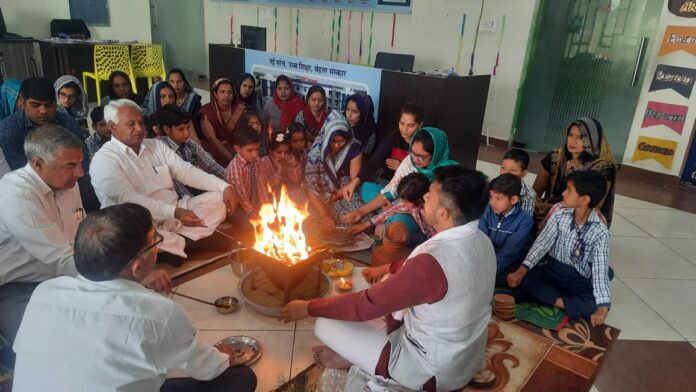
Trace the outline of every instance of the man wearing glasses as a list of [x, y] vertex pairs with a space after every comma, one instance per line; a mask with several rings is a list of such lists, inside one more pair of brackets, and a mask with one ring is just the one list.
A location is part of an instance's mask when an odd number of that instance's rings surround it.
[[[256, 377], [248, 367], [235, 367], [234, 357], [202, 341], [182, 308], [171, 300], [144, 287], [140, 282], [154, 271], [157, 255], [157, 246], [164, 240], [152, 224], [152, 216], [146, 208], [135, 204], [128, 203], [106, 208], [92, 214], [80, 224], [75, 242], [75, 266], [80, 275], [76, 277], [60, 277], [44, 282], [37, 287], [29, 303], [14, 346], [17, 356], [13, 387], [15, 391], [71, 390], [112, 391], [255, 391]], [[167, 372], [174, 369], [184, 370], [191, 378], [166, 379]]]
[[[80, 164], [83, 160], [83, 143], [71, 132], [57, 125], [50, 125], [33, 130], [29, 135], [23, 145], [29, 163], [0, 179], [0, 258], [0, 333], [10, 345], [14, 340], [26, 306], [33, 291], [40, 282], [62, 275], [73, 276], [77, 274], [73, 257], [73, 244], [78, 226], [85, 216], [77, 181], [85, 174]], [[144, 282], [159, 291], [168, 291], [172, 285], [169, 277], [157, 271]], [[11, 367], [15, 359], [10, 346], [0, 349], [0, 358], [3, 363]]]

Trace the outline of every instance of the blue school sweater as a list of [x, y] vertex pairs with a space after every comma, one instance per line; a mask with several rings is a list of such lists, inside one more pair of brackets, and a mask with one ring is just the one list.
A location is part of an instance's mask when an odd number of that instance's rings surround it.
[[513, 264], [519, 264], [524, 258], [532, 242], [531, 234], [533, 226], [533, 218], [522, 210], [519, 205], [515, 205], [512, 210], [505, 215], [499, 215], [494, 213], [489, 204], [479, 220], [479, 229], [482, 231], [490, 238], [495, 250], [498, 271], [502, 271]]

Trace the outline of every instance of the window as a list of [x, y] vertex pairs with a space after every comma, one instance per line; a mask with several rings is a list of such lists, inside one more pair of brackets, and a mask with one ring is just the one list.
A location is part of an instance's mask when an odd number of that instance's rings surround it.
[[110, 24], [108, 0], [69, 0], [70, 14], [71, 19], [81, 19], [85, 21], [87, 25], [104, 26], [109, 26]]

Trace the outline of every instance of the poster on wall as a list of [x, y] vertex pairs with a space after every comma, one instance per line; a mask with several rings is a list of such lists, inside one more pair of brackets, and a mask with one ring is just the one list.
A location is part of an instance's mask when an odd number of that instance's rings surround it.
[[668, 104], [654, 101], [648, 101], [646, 110], [641, 128], [645, 128], [657, 125], [663, 125], [676, 132], [681, 135], [683, 131], [685, 121], [689, 106]]
[[680, 17], [691, 18], [696, 17], [696, 0], [668, 0], [668, 8], [671, 13]]
[[649, 91], [657, 91], [667, 89], [671, 89], [689, 100], [696, 80], [696, 69], [673, 66], [662, 64], [658, 64], [650, 86]]
[[696, 144], [692, 143], [690, 150], [686, 156], [686, 161], [683, 172], [681, 177], [683, 182], [696, 187]]
[[293, 81], [296, 93], [304, 97], [308, 89], [314, 85], [320, 85], [325, 89], [327, 96], [327, 106], [329, 110], [335, 109], [343, 112], [348, 96], [357, 93], [364, 93], [370, 95], [375, 106], [375, 115], [377, 119], [381, 78], [381, 69], [331, 62], [313, 59], [246, 49], [245, 54], [245, 71], [255, 76], [263, 98], [264, 103], [272, 97], [275, 80], [281, 73], [287, 76]]
[[660, 56], [681, 50], [683, 50], [693, 55], [696, 55], [696, 27], [686, 26], [678, 26], [668, 25], [666, 28], [665, 33], [660, 50], [659, 55]]
[[410, 13], [412, 0], [223, 0], [244, 3], [271, 6], [296, 7], [336, 9], [343, 9], [357, 11], [395, 13]]
[[649, 159], [654, 159], [668, 169], [671, 169], [678, 143], [674, 141], [663, 139], [640, 136], [637, 141], [632, 160], [634, 162]]

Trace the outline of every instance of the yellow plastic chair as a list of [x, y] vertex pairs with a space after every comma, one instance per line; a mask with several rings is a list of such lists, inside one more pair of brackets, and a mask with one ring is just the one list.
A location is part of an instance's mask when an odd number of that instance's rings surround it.
[[134, 77], [140, 77], [147, 78], [148, 84], [148, 88], [152, 87], [154, 77], [158, 77], [162, 80], [166, 80], [166, 75], [163, 57], [163, 50], [161, 45], [152, 45], [139, 44], [131, 46], [131, 62], [133, 67]]
[[89, 97], [88, 90], [87, 80], [89, 78], [95, 80], [97, 99], [98, 105], [101, 105], [101, 99], [100, 82], [108, 80], [110, 75], [114, 71], [122, 71], [129, 75], [130, 81], [132, 86], [133, 94], [137, 93], [134, 76], [129, 54], [129, 49], [128, 45], [94, 45], [94, 72], [83, 72], [83, 85], [86, 93]]

